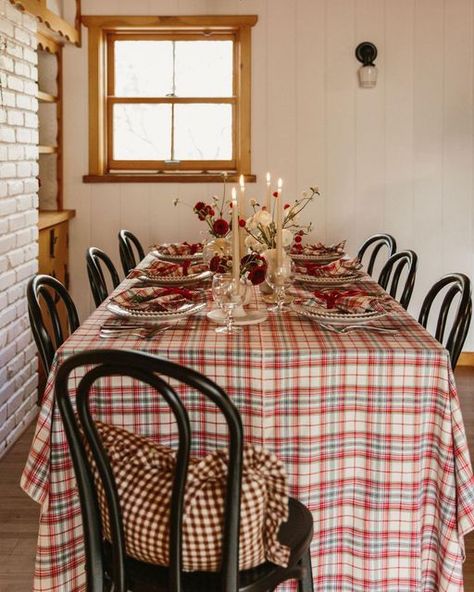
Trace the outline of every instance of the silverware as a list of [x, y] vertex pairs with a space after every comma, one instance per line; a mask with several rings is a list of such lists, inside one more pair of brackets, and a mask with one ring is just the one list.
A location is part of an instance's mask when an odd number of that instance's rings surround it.
[[341, 334], [345, 334], [355, 330], [370, 331], [378, 332], [388, 334], [394, 334], [398, 333], [398, 329], [394, 328], [383, 327], [372, 325], [349, 325], [342, 327], [337, 327], [332, 325], [328, 325], [324, 323], [318, 322], [319, 326], [326, 330]]
[[143, 326], [128, 327], [123, 327], [117, 326], [108, 328], [103, 326], [98, 334], [102, 338], [108, 338], [123, 335], [137, 336], [146, 339], [150, 339], [156, 335], [163, 333], [172, 327], [172, 325], [158, 326]]

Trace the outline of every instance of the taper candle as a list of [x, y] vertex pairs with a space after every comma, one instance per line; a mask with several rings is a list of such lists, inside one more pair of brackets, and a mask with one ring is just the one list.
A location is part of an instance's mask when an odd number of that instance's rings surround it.
[[232, 190], [232, 266], [233, 278], [237, 285], [240, 280], [240, 252], [239, 229], [239, 211], [235, 186]]
[[271, 212], [271, 177], [270, 172], [266, 172], [266, 199], [265, 204], [267, 211]]
[[[242, 173], [239, 178], [240, 191], [239, 198], [239, 217], [245, 220], [247, 217], [247, 210], [245, 200], [245, 183], [244, 176]], [[245, 254], [245, 228], [239, 228], [240, 250], [240, 257], [242, 258]]]
[[276, 238], [277, 262], [277, 266], [280, 267], [283, 262], [283, 242], [282, 238], [283, 224], [283, 213], [282, 192], [282, 188], [283, 182], [281, 178], [278, 179], [277, 203]]

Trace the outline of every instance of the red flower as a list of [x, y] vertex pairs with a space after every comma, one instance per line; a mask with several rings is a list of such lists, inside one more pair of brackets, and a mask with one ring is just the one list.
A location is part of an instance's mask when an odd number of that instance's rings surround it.
[[302, 239], [302, 238], [299, 234], [294, 237], [294, 241], [297, 243], [301, 243]]
[[243, 228], [246, 226], [246, 221], [243, 219], [239, 219], [239, 226]]
[[276, 192], [273, 192], [273, 197], [277, 198], [278, 196], [278, 191], [274, 191]]
[[213, 231], [216, 236], [224, 236], [228, 233], [229, 229], [229, 225], [227, 221], [221, 218], [218, 218], [213, 224]]
[[219, 267], [221, 263], [221, 258], [217, 255], [215, 255], [210, 261], [209, 265], [210, 271], [215, 272], [217, 272]]
[[287, 203], [284, 205], [284, 209], [287, 209], [291, 207], [290, 204]]
[[255, 285], [261, 284], [265, 279], [266, 273], [266, 268], [267, 267], [264, 265], [254, 267], [250, 272], [249, 271], [248, 278], [254, 286]]
[[194, 207], [194, 211], [198, 216], [201, 221], [206, 219], [207, 214], [207, 210], [208, 206], [203, 202], [197, 202]]
[[211, 216], [211, 217], [215, 215], [215, 212], [213, 208], [209, 205], [208, 204], [205, 208], [206, 212], [207, 215]]

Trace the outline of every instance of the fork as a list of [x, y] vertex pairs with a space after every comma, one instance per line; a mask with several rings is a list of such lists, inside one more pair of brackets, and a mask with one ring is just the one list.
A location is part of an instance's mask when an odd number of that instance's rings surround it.
[[341, 334], [345, 334], [355, 330], [371, 331], [383, 333], [388, 334], [396, 334], [398, 331], [398, 329], [392, 328], [382, 327], [371, 325], [350, 325], [339, 328], [334, 326], [319, 322], [318, 325], [324, 329], [337, 333]]

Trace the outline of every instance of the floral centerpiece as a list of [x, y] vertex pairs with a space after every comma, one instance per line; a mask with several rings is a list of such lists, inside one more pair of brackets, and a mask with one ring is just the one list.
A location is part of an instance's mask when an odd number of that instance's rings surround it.
[[[262, 208], [254, 199], [250, 202], [254, 212], [252, 216], [247, 219], [245, 223], [245, 229], [248, 235], [245, 240], [246, 247], [255, 252], [261, 253], [264, 251], [276, 248], [277, 225], [275, 219], [275, 206], [271, 207], [271, 211], [264, 206]], [[292, 204], [288, 203], [284, 205], [282, 240], [284, 248], [289, 248], [293, 242], [300, 243], [303, 236], [312, 231], [312, 223], [305, 225], [299, 224], [299, 215], [320, 193], [318, 187], [311, 187], [309, 191], [305, 191], [300, 198], [295, 200]], [[274, 192], [273, 196], [278, 199], [278, 192]]]
[[[248, 282], [253, 285], [257, 285], [263, 282], [265, 278], [267, 267], [266, 261], [263, 257], [256, 253], [252, 253], [243, 257], [240, 262], [240, 277], [244, 282]], [[210, 261], [209, 267], [212, 272], [219, 273], [232, 273], [232, 257], [215, 255]]]

